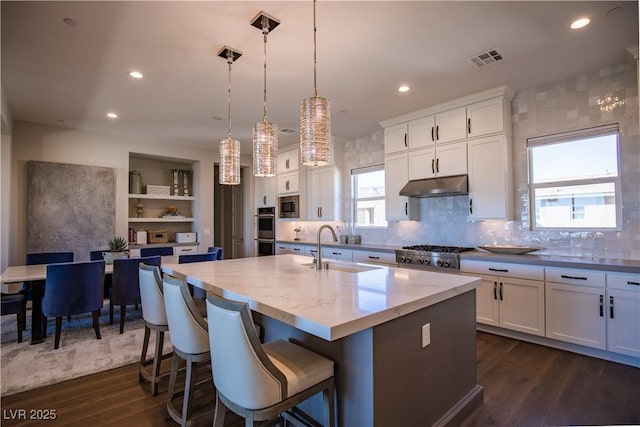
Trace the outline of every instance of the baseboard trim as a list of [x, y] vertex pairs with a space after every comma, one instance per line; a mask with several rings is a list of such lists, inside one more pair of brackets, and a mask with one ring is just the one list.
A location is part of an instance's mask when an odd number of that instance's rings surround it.
[[452, 407], [433, 425], [434, 427], [455, 426], [459, 425], [478, 407], [483, 404], [483, 386], [477, 385], [466, 395]]

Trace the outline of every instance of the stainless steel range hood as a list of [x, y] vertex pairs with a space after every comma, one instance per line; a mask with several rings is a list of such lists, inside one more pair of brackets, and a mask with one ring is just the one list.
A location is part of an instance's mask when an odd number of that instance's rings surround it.
[[415, 180], [410, 181], [400, 190], [399, 195], [403, 196], [423, 198], [424, 197], [431, 197], [453, 195], [464, 195], [468, 194], [468, 175], [457, 175], [452, 176]]

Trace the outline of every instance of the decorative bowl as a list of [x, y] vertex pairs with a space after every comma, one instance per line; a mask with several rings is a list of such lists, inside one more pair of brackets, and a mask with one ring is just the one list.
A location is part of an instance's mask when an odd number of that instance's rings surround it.
[[478, 248], [494, 253], [499, 254], [505, 254], [518, 255], [533, 252], [544, 248], [530, 247], [526, 246], [506, 245], [487, 245], [485, 246], [478, 246]]

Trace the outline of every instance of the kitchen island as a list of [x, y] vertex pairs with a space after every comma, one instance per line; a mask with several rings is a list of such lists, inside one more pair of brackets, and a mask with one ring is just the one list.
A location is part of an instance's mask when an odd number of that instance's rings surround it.
[[[187, 264], [165, 264], [162, 268], [165, 273], [185, 279], [191, 284], [227, 298], [248, 302], [263, 327], [266, 342], [278, 338], [289, 338], [335, 361], [339, 425], [351, 427], [382, 426], [418, 426], [441, 425], [457, 421], [482, 402], [482, 388], [476, 382], [475, 288], [481, 282], [473, 277], [363, 264], [331, 262], [328, 270], [314, 270], [308, 257], [292, 255], [271, 256]], [[322, 399], [318, 396], [306, 404], [303, 408], [320, 418]], [[425, 339], [430, 343], [423, 347]]]

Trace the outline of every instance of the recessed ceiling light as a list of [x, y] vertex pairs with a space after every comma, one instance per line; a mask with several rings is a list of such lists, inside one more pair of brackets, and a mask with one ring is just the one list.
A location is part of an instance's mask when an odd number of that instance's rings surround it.
[[399, 92], [408, 92], [410, 89], [411, 88], [407, 85], [401, 85], [398, 89]]
[[130, 77], [137, 79], [141, 79], [144, 77], [142, 73], [134, 70], [135, 71], [131, 71], [128, 73]]
[[590, 23], [590, 19], [585, 17], [586, 18], [581, 18], [576, 20], [571, 23], [570, 28], [573, 29], [578, 29], [582, 28], [586, 26]]
[[114, 119], [118, 118], [118, 115], [116, 113], [112, 112], [109, 112], [105, 115], [109, 118]]

